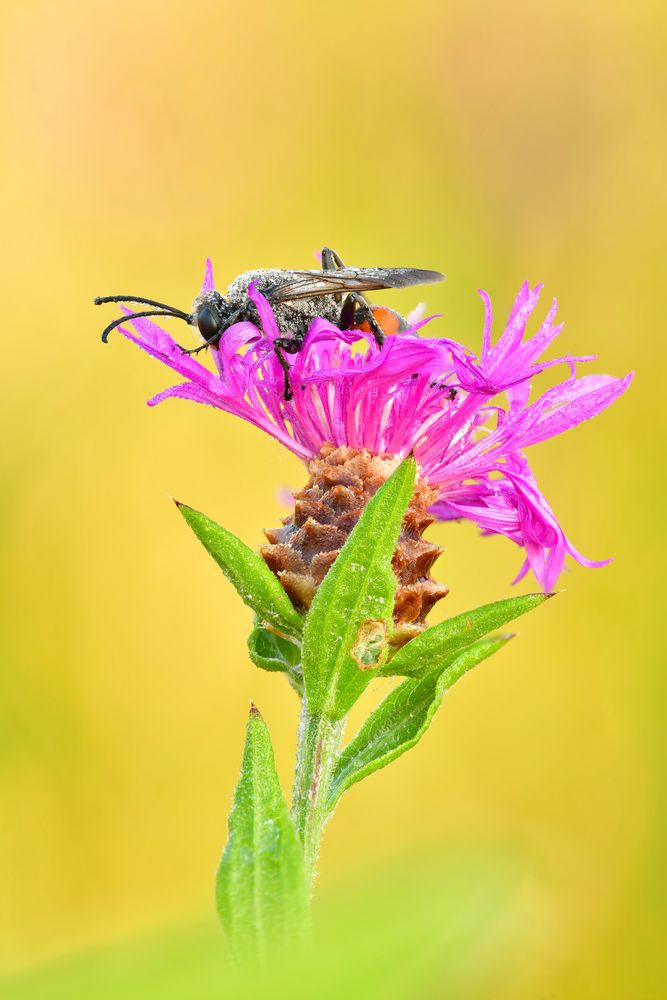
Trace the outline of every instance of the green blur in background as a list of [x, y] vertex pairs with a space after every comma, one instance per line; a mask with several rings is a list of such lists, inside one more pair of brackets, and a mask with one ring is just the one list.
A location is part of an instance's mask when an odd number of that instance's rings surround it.
[[[22, 0], [2, 12], [3, 223], [2, 558], [0, 742], [0, 995], [9, 998], [199, 998], [253, 995], [494, 998], [646, 998], [664, 996], [660, 969], [665, 912], [665, 795], [663, 564], [665, 337], [661, 327], [665, 240], [665, 7], [650, 3], [484, 3], [266, 2]], [[558, 353], [598, 354], [595, 371], [639, 373], [629, 394], [599, 419], [530, 452], [538, 479], [573, 543], [592, 558], [616, 557], [605, 570], [571, 569], [559, 598], [520, 622], [521, 637], [454, 689], [425, 740], [410, 754], [349, 792], [327, 831], [317, 889], [315, 953], [297, 972], [286, 963], [256, 982], [232, 968], [214, 913], [212, 885], [238, 769], [249, 700], [257, 702], [270, 726], [285, 790], [289, 790], [298, 701], [283, 679], [251, 669], [244, 649], [251, 616], [178, 518], [171, 495], [205, 511], [253, 546], [286, 513], [279, 492], [306, 479], [300, 462], [253, 428], [209, 408], [174, 401], [150, 411], [143, 401], [170, 383], [170, 374], [115, 334], [103, 349], [98, 332], [113, 316], [91, 305], [95, 294], [140, 293], [187, 308], [198, 291], [208, 253], [220, 285], [252, 266], [312, 267], [321, 245], [333, 245], [349, 263], [434, 267], [448, 274], [443, 285], [393, 294], [386, 303], [406, 311], [425, 295], [440, 333], [480, 347], [483, 286], [502, 320], [524, 278], [546, 281], [542, 315], [555, 294], [566, 326]], [[433, 620], [509, 594], [521, 557], [512, 545], [464, 525], [434, 526], [429, 537], [448, 548], [435, 573], [453, 589]], [[356, 709], [355, 723], [378, 696], [375, 691]]]

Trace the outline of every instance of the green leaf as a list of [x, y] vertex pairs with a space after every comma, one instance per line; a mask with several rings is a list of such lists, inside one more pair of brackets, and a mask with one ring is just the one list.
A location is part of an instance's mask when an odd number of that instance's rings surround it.
[[254, 610], [260, 619], [291, 635], [300, 636], [304, 621], [294, 608], [282, 586], [261, 557], [231, 533], [201, 513], [177, 501], [177, 507], [199, 540], [234, 586], [245, 603]]
[[368, 718], [356, 736], [341, 753], [331, 783], [327, 809], [331, 810], [345, 790], [369, 774], [383, 767], [415, 745], [426, 731], [447, 690], [469, 670], [504, 646], [511, 636], [497, 636], [477, 642], [466, 649], [445, 669], [435, 668], [420, 679], [411, 678], [403, 682], [388, 695]]
[[443, 669], [458, 652], [489, 633], [503, 626], [546, 601], [552, 594], [535, 593], [488, 604], [452, 618], [430, 628], [403, 646], [381, 671], [384, 676], [421, 676], [436, 666]]
[[299, 646], [290, 640], [263, 626], [257, 620], [248, 640], [248, 650], [253, 663], [262, 669], [272, 672], [291, 672], [300, 665], [301, 655]]
[[229, 837], [218, 871], [216, 893], [218, 911], [234, 951], [262, 956], [275, 947], [292, 948], [303, 935], [307, 919], [307, 890], [301, 843], [290, 819], [277, 776], [273, 751], [268, 730], [258, 710], [251, 706], [240, 777], [228, 823]]
[[303, 676], [301, 666], [301, 650], [300, 645], [283, 636], [278, 634], [269, 627], [264, 627], [256, 618], [255, 625], [248, 639], [248, 650], [252, 662], [261, 669], [272, 672], [282, 672], [286, 674], [288, 681], [299, 697], [303, 697]]
[[396, 582], [391, 563], [402, 521], [414, 487], [415, 465], [413, 458], [407, 458], [371, 499], [317, 592], [305, 621], [303, 640], [303, 668], [306, 693], [311, 713], [324, 715], [335, 720], [343, 717], [375, 674], [387, 654], [388, 626], [392, 616]]

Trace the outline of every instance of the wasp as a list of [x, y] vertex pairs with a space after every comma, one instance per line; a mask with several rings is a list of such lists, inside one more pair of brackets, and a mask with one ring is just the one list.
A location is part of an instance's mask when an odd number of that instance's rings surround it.
[[287, 356], [301, 351], [311, 320], [320, 316], [344, 330], [355, 329], [371, 333], [381, 348], [386, 335], [406, 329], [406, 320], [394, 310], [370, 304], [363, 293], [371, 290], [394, 289], [441, 281], [444, 277], [440, 272], [415, 268], [347, 267], [336, 252], [325, 246], [322, 252], [322, 270], [294, 270], [260, 269], [248, 271], [235, 278], [224, 295], [216, 290], [197, 296], [190, 313], [143, 296], [115, 295], [95, 298], [95, 304], [115, 302], [140, 304], [152, 307], [112, 321], [101, 334], [105, 344], [112, 329], [128, 320], [151, 316], [166, 316], [180, 319], [197, 328], [203, 342], [193, 349], [180, 348], [184, 354], [193, 355], [207, 348], [215, 348], [228, 328], [240, 321], [258, 322], [259, 318], [254, 304], [247, 295], [251, 283], [267, 299], [274, 312], [280, 333], [273, 341], [273, 348], [284, 375], [284, 400], [290, 400], [293, 395], [290, 383], [290, 366]]

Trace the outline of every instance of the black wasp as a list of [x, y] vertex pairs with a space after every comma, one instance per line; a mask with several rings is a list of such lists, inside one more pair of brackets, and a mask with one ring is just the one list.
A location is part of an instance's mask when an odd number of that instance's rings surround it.
[[182, 349], [187, 354], [195, 354], [208, 347], [215, 347], [229, 327], [240, 321], [258, 322], [257, 310], [247, 294], [251, 282], [266, 297], [273, 309], [281, 335], [274, 340], [274, 350], [284, 373], [284, 399], [293, 398], [289, 378], [290, 366], [286, 355], [299, 353], [312, 318], [320, 316], [338, 326], [341, 330], [358, 329], [372, 333], [380, 347], [386, 335], [406, 328], [406, 320], [393, 310], [371, 305], [362, 293], [371, 290], [400, 288], [441, 281], [444, 276], [436, 271], [412, 268], [346, 267], [338, 254], [329, 248], [323, 248], [321, 270], [291, 270], [261, 269], [245, 272], [234, 279], [225, 295], [215, 290], [197, 297], [190, 313], [147, 298], [127, 295], [116, 295], [95, 298], [95, 304], [114, 302], [136, 303], [154, 307], [113, 320], [101, 334], [105, 343], [111, 330], [128, 320], [149, 316], [172, 316], [197, 327], [204, 343], [190, 350]]

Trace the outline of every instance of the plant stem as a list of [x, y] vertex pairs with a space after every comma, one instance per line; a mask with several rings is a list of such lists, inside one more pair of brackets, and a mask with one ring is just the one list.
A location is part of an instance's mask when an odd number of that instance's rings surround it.
[[344, 727], [344, 721], [333, 722], [324, 716], [310, 713], [304, 696], [299, 724], [298, 744], [291, 813], [292, 819], [303, 844], [305, 867], [311, 882], [315, 874], [322, 832], [328, 817], [326, 806], [330, 783]]

